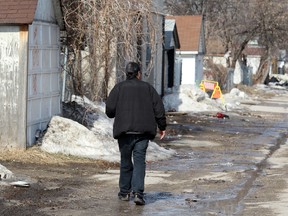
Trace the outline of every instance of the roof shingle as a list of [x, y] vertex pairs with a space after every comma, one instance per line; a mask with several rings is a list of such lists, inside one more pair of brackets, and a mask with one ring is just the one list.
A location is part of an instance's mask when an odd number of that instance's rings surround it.
[[11, 1], [4, 0], [0, 0], [0, 24], [31, 24], [33, 21], [38, 1], [39, 0], [9, 0]]
[[202, 16], [196, 15], [192, 16], [168, 16], [165, 18], [170, 19], [175, 19], [177, 27], [179, 38], [181, 45], [180, 51], [199, 51], [199, 46], [201, 34], [202, 20]]

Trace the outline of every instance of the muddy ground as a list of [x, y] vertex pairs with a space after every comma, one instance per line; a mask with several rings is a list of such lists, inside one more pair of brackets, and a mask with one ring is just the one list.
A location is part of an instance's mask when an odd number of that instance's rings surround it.
[[[147, 204], [143, 206], [135, 206], [132, 199], [129, 203], [117, 200], [118, 186], [118, 164], [53, 155], [31, 158], [24, 160], [18, 152], [13, 160], [13, 155], [4, 154], [0, 155], [0, 163], [10, 170], [21, 180], [26, 180], [31, 183], [29, 187], [17, 187], [6, 184], [4, 180], [0, 185], [0, 215], [22, 216], [35, 215], [39, 216], [58, 215], [84, 216], [95, 215], [103, 216], [134, 215], [253, 215], [279, 215], [276, 210], [262, 203], [273, 201], [277, 206], [278, 194], [286, 188], [287, 184], [284, 180], [279, 179], [271, 167], [270, 159], [285, 145], [287, 137], [287, 118], [285, 113], [269, 111], [280, 107], [286, 109], [288, 102], [283, 103], [283, 98], [274, 97], [271, 101], [268, 97], [260, 103], [269, 110], [253, 111], [243, 108], [237, 111], [225, 112], [230, 119], [220, 119], [215, 117], [215, 112], [198, 113], [193, 115], [186, 115], [182, 113], [170, 113], [167, 117], [169, 124], [165, 140], [161, 141], [156, 138], [155, 142], [164, 147], [175, 149], [177, 154], [170, 159], [156, 162], [147, 161], [147, 169], [145, 195]], [[33, 152], [39, 152], [38, 148], [34, 147]], [[275, 183], [277, 178], [278, 183], [272, 186], [271, 181]], [[285, 169], [284, 165], [276, 168]]]

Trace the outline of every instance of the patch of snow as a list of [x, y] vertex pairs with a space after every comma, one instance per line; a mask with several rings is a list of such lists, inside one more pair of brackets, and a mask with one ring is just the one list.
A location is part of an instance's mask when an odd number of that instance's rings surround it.
[[0, 181], [3, 180], [12, 178], [14, 176], [12, 172], [2, 165], [0, 163]]
[[217, 111], [221, 110], [221, 106], [214, 100], [210, 98], [209, 98], [208, 94], [203, 91], [197, 87], [193, 85], [185, 84], [187, 85], [181, 85], [179, 89], [172, 93], [164, 96], [163, 99], [164, 106], [166, 111], [170, 111], [171, 110], [179, 112], [192, 112], [213, 111]]
[[[59, 153], [94, 159], [99, 159], [108, 161], [113, 162], [120, 162], [120, 157], [117, 140], [116, 140], [103, 129], [112, 130], [112, 126], [108, 124], [110, 119], [106, 119], [105, 114], [102, 113], [100, 120], [94, 123], [95, 127], [90, 130], [84, 126], [70, 119], [57, 116], [52, 117], [49, 126], [45, 135], [43, 138], [41, 147], [40, 148], [44, 151], [51, 153]], [[167, 149], [161, 147], [154, 142], [150, 142], [147, 152], [147, 160], [152, 161], [161, 160], [170, 157], [175, 154], [175, 150]], [[102, 125], [104, 127], [101, 129]]]
[[233, 97], [238, 98], [245, 99], [249, 97], [245, 92], [243, 92], [236, 88], [233, 88], [230, 92], [230, 97]]
[[50, 153], [62, 153], [68, 155], [72, 155], [89, 158], [96, 159], [101, 159], [109, 161], [119, 161], [118, 150], [114, 147], [117, 146], [113, 137], [105, 135], [102, 136], [93, 132], [93, 131], [88, 129], [84, 126], [72, 120], [58, 116], [53, 116], [50, 122], [49, 126], [45, 135], [42, 141], [41, 149]]

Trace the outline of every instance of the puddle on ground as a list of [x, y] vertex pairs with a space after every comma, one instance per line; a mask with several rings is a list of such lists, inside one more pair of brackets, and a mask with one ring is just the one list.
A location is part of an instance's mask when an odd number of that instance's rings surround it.
[[[160, 216], [191, 215], [196, 216], [203, 215], [232, 215], [236, 211], [235, 207], [235, 203], [233, 203], [233, 194], [226, 193], [225, 195], [219, 193], [215, 193], [211, 192], [208, 194], [199, 194], [189, 193], [175, 194], [167, 192], [150, 192], [146, 194], [146, 206], [134, 206], [133, 200], [128, 203], [118, 203], [124, 208], [121, 212], [126, 214], [119, 214], [122, 215], [133, 213], [133, 215], [154, 216]], [[217, 202], [215, 202], [215, 198], [217, 198]], [[225, 208], [222, 207], [225, 206]]]

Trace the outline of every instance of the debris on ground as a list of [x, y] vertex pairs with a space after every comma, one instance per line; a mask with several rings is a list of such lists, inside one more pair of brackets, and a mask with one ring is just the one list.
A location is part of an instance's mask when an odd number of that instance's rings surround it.
[[223, 119], [229, 119], [229, 116], [220, 112], [217, 112], [216, 116], [215, 117]]

